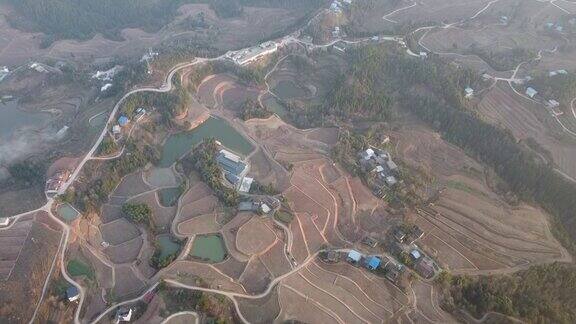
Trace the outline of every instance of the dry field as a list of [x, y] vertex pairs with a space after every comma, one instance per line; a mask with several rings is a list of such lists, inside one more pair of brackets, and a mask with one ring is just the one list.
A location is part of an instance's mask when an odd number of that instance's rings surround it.
[[426, 233], [419, 243], [445, 267], [456, 273], [467, 273], [488, 270], [504, 271], [508, 269], [523, 267], [530, 264], [547, 263], [557, 260], [566, 260], [567, 254], [553, 237], [547, 225], [547, 215], [539, 209], [523, 204], [516, 206], [509, 205], [489, 188], [483, 175], [483, 168], [469, 158], [460, 150], [446, 143], [427, 128], [420, 126], [407, 126], [396, 135], [400, 140], [396, 152], [404, 161], [413, 166], [421, 165], [423, 161], [430, 161], [424, 165], [444, 189], [435, 203], [429, 207], [418, 210], [415, 221]]
[[57, 225], [52, 222], [47, 215], [41, 212], [20, 218], [11, 228], [0, 231], [0, 239], [3, 243], [0, 252], [0, 261], [2, 273], [0, 280], [0, 322], [8, 323], [29, 321], [39, 300], [45, 282], [47, 278], [60, 243], [62, 234]]
[[386, 281], [365, 272], [365, 271], [344, 263], [329, 265], [314, 261], [297, 273], [292, 275], [282, 282], [279, 287], [279, 298], [281, 309], [277, 321], [296, 320], [314, 323], [330, 322], [345, 323], [379, 323], [391, 320], [408, 302], [408, 297]]

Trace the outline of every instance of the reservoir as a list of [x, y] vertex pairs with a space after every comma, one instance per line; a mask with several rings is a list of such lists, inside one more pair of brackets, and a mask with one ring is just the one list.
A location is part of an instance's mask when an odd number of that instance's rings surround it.
[[252, 144], [224, 120], [219, 118], [211, 117], [193, 130], [172, 135], [167, 139], [162, 149], [162, 153], [160, 163], [160, 167], [169, 167], [193, 148], [200, 143], [206, 138], [214, 138], [222, 143], [226, 147], [242, 155], [248, 155], [253, 149]]

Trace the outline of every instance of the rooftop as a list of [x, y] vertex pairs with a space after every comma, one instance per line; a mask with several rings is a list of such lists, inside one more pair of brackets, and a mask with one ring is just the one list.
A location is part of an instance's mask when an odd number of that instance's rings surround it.
[[360, 252], [353, 250], [351, 250], [348, 254], [348, 259], [354, 262], [359, 262], [361, 260], [362, 254]]

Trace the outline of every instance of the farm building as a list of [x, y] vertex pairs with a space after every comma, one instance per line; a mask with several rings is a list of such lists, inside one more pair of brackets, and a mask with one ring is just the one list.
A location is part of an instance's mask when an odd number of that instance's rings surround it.
[[421, 59], [425, 59], [428, 58], [428, 53], [426, 52], [420, 52], [419, 55]]
[[246, 171], [247, 167], [246, 163], [242, 161], [240, 157], [233, 153], [224, 149], [221, 149], [216, 159], [218, 164], [223, 168], [225, 172], [232, 174], [238, 177], [242, 177]]
[[531, 98], [534, 98], [538, 92], [533, 88], [532, 87], [528, 87], [526, 90], [525, 94]]
[[418, 273], [425, 278], [431, 278], [434, 274], [435, 272], [434, 267], [434, 263], [430, 258], [426, 257], [425, 257], [416, 264], [415, 268]]
[[0, 217], [0, 226], [7, 226], [9, 224], [10, 220], [9, 218], [5, 217]]
[[66, 170], [62, 170], [57, 172], [46, 181], [46, 185], [45, 189], [46, 193], [51, 194], [59, 193], [58, 192], [63, 184], [69, 179], [71, 174], [70, 171]]
[[229, 56], [236, 64], [241, 65], [246, 65], [255, 61], [269, 54], [276, 52], [278, 48], [278, 46], [275, 42], [269, 41], [242, 51], [240, 52], [231, 52]]
[[80, 297], [78, 288], [75, 286], [71, 286], [67, 288], [66, 293], [66, 298], [71, 302], [78, 300], [79, 298]]
[[381, 262], [380, 258], [379, 258], [375, 256], [372, 256], [368, 258], [366, 262], [366, 267], [371, 270], [375, 270], [380, 266]]
[[413, 260], [417, 260], [421, 258], [422, 256], [420, 252], [416, 249], [415, 249], [410, 252], [410, 256]]
[[550, 108], [555, 108], [560, 106], [560, 103], [557, 101], [553, 99], [549, 99], [551, 100], [548, 100], [547, 105]]
[[128, 322], [131, 320], [133, 311], [132, 310], [131, 308], [120, 307], [117, 311], [116, 316], [116, 323], [124, 322]]
[[239, 203], [238, 207], [238, 211], [253, 211], [254, 209], [254, 203], [250, 201], [243, 201]]
[[239, 191], [244, 193], [248, 193], [249, 192], [251, 187], [254, 180], [253, 178], [248, 177], [244, 177], [241, 182], [239, 187]]
[[8, 75], [10, 71], [9, 70], [6, 66], [2, 66], [0, 69], [0, 82]]
[[347, 258], [347, 260], [352, 263], [357, 263], [361, 261], [362, 255], [360, 252], [353, 250], [352, 250], [348, 253]]
[[464, 91], [465, 93], [465, 97], [468, 98], [472, 97], [474, 95], [474, 91], [471, 87], [467, 87], [467, 89], [466, 87]]

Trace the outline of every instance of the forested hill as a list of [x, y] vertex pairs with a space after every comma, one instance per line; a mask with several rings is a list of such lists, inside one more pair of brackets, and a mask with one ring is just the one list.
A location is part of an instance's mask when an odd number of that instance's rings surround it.
[[28, 28], [42, 32], [55, 38], [67, 38], [84, 39], [92, 37], [96, 33], [101, 33], [108, 37], [117, 36], [119, 30], [129, 27], [137, 27], [149, 30], [157, 29], [166, 24], [175, 14], [177, 9], [185, 0], [42, 0], [0, 0], [13, 6], [23, 18], [8, 17], [12, 24], [19, 28]]
[[177, 9], [182, 5], [188, 3], [203, 3], [210, 4], [220, 17], [227, 18], [241, 15], [245, 6], [274, 7], [296, 9], [315, 8], [326, 1], [320, 0], [0, 0], [0, 3], [7, 3], [13, 6], [17, 11], [19, 15], [7, 17], [11, 24], [17, 28], [46, 33], [46, 45], [57, 39], [89, 39], [98, 32], [109, 38], [118, 38], [120, 30], [130, 27], [153, 31], [157, 30], [171, 21], [177, 13]]

